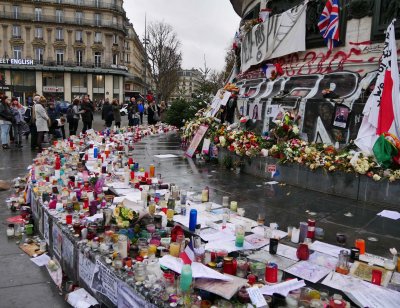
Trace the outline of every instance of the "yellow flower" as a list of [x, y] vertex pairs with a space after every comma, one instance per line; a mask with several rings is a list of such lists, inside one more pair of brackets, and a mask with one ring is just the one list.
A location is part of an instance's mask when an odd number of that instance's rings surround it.
[[122, 226], [124, 228], [128, 228], [129, 226], [129, 221], [123, 221]]
[[134, 216], [133, 211], [129, 211], [128, 215], [127, 215], [129, 220], [133, 220]]
[[114, 216], [114, 217], [118, 217], [120, 213], [120, 211], [119, 207], [115, 207], [113, 212]]

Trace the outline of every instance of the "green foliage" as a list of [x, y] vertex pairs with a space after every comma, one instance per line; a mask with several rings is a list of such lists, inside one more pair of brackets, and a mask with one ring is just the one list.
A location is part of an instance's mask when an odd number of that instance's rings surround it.
[[167, 112], [166, 119], [166, 124], [173, 125], [179, 128], [183, 126], [186, 121], [193, 119], [198, 111], [199, 110], [206, 107], [206, 103], [202, 100], [197, 100], [187, 101], [184, 99], [178, 99], [172, 102]]

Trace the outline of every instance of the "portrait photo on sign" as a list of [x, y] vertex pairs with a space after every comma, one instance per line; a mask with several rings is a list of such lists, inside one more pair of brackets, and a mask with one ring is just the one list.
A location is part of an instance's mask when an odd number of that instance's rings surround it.
[[262, 104], [260, 103], [253, 103], [249, 106], [250, 108], [249, 113], [250, 119], [255, 120], [261, 120], [262, 118], [262, 114], [261, 116], [262, 110]]
[[337, 127], [338, 128], [347, 128], [349, 121], [349, 119], [350, 111], [348, 107], [341, 105], [336, 105], [334, 113], [333, 126]]

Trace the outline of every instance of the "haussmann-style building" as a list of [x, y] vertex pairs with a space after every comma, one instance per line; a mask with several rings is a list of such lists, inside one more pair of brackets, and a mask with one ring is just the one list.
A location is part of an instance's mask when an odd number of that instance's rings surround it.
[[93, 101], [107, 98], [124, 100], [135, 91], [142, 92], [148, 87], [144, 79], [151, 80], [151, 77], [143, 78], [144, 50], [140, 40], [126, 16], [122, 0], [44, 0], [20, 1], [0, 1], [0, 17], [1, 21], [0, 36], [0, 91], [9, 96], [16, 96], [24, 103], [36, 92], [50, 99], [70, 101], [75, 97], [88, 93]]

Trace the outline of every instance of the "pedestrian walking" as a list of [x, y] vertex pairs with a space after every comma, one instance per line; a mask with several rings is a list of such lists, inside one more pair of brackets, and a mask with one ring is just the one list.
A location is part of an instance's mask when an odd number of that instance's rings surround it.
[[85, 111], [81, 113], [81, 114], [83, 125], [82, 133], [87, 133], [85, 132], [89, 129], [92, 129], [93, 116], [94, 110], [93, 104], [90, 102], [89, 97], [88, 95], [84, 95], [81, 105], [81, 111]]
[[115, 122], [115, 126], [119, 128], [120, 128], [121, 122], [121, 116], [120, 111], [121, 107], [117, 99], [113, 99], [112, 103], [113, 117]]
[[0, 98], [1, 99], [0, 106], [0, 118], [1, 138], [2, 148], [5, 149], [10, 149], [9, 142], [10, 144], [10, 139], [9, 134], [11, 126], [14, 121], [14, 119], [10, 106], [10, 101], [7, 96], [4, 96]]
[[105, 122], [105, 126], [106, 128], [110, 128], [114, 119], [112, 106], [109, 101], [108, 98], [104, 103], [102, 109], [102, 118]]
[[143, 125], [143, 117], [145, 110], [144, 106], [143, 101], [142, 99], [138, 99], [138, 108], [140, 120], [140, 125]]
[[37, 132], [35, 120], [34, 115], [34, 107], [36, 103], [39, 103], [40, 99], [40, 95], [35, 94], [32, 101], [28, 103], [28, 107], [25, 112], [24, 118], [25, 122], [29, 125], [30, 131], [31, 145], [31, 149], [33, 150], [37, 149]]
[[14, 137], [14, 141], [15, 147], [20, 148], [22, 148], [23, 129], [26, 124], [24, 120], [25, 110], [25, 109], [19, 102], [17, 98], [12, 98], [11, 103], [11, 111], [14, 117], [14, 121], [12, 125], [13, 129]]
[[49, 125], [50, 119], [46, 111], [45, 107], [47, 102], [45, 98], [46, 97], [41, 96], [40, 99], [39, 103], [36, 103], [34, 109], [34, 116], [36, 125], [37, 133], [37, 140], [38, 150], [42, 152], [42, 145], [44, 141], [44, 138], [45, 134], [49, 132]]

